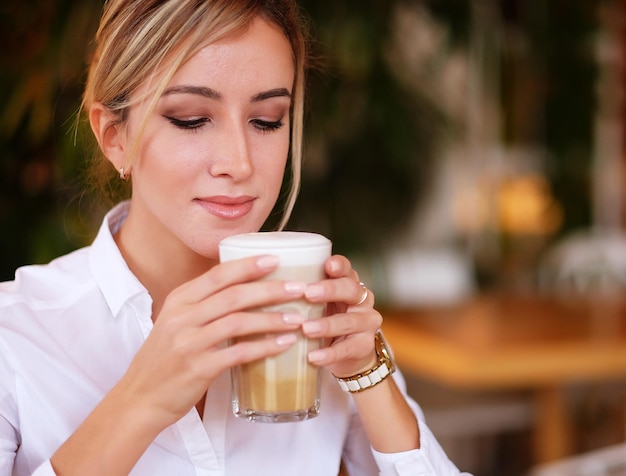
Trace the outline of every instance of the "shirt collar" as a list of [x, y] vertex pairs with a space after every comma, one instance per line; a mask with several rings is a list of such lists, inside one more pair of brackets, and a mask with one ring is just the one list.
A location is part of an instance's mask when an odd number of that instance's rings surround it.
[[89, 250], [89, 265], [97, 284], [103, 295], [113, 315], [117, 316], [123, 305], [132, 298], [143, 293], [149, 298], [148, 292], [129, 268], [112, 236], [119, 231], [128, 214], [130, 203], [126, 201], [117, 205], [106, 214], [98, 233]]

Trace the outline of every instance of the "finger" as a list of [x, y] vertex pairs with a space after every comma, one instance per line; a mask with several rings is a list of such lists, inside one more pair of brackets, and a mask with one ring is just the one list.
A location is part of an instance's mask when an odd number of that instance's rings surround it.
[[247, 336], [258, 338], [262, 335], [271, 334], [275, 336], [282, 334], [296, 331], [307, 318], [301, 314], [286, 314], [275, 312], [242, 312], [232, 314], [216, 320], [212, 323], [196, 329], [191, 329], [186, 333], [177, 337], [175, 347], [185, 349], [190, 352], [202, 352], [212, 348], [217, 348], [224, 342]]
[[[345, 339], [333, 342], [330, 346], [311, 351], [308, 355], [308, 361], [318, 366], [334, 364], [340, 362], [358, 363], [358, 368], [370, 368], [375, 358], [372, 345], [373, 335], [368, 333], [364, 333], [351, 336]], [[354, 374], [354, 371], [349, 374]]]
[[179, 300], [186, 303], [198, 302], [217, 292], [235, 284], [257, 280], [273, 271], [278, 265], [279, 261], [277, 257], [272, 255], [262, 255], [264, 256], [250, 257], [218, 264], [213, 267], [207, 272], [175, 289], [171, 294], [171, 299]]
[[215, 365], [215, 361], [219, 363], [220, 372], [234, 366], [243, 364], [280, 354], [290, 348], [297, 340], [296, 334], [292, 333], [288, 333], [270, 337], [252, 340], [239, 341], [216, 351], [204, 354], [207, 365]]
[[197, 317], [194, 320], [196, 325], [202, 325], [230, 314], [256, 308], [269, 306], [292, 301], [303, 298], [307, 287], [307, 283], [291, 281], [276, 281], [257, 281], [249, 283], [233, 285], [213, 295], [201, 302], [192, 306]]
[[367, 333], [372, 334], [376, 332], [382, 324], [382, 316], [376, 311], [371, 308], [369, 312], [352, 312], [335, 315], [319, 319], [305, 321], [302, 325], [302, 330], [305, 335], [310, 338], [334, 338], [342, 336], [351, 336], [355, 334]]
[[345, 256], [339, 255], [334, 255], [328, 259], [325, 265], [325, 270], [328, 276], [332, 278], [349, 277], [353, 279], [358, 281], [358, 276], [355, 270], [353, 270], [351, 263]]
[[334, 279], [330, 279], [311, 284], [306, 288], [305, 297], [311, 302], [339, 302], [344, 303], [350, 306], [359, 306], [364, 305], [367, 307], [372, 307], [375, 299], [373, 292], [367, 288], [364, 284], [351, 278], [338, 278]]

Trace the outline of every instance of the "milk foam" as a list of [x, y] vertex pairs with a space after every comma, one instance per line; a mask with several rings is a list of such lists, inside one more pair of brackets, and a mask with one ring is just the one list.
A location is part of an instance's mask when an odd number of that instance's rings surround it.
[[279, 257], [281, 264], [296, 266], [324, 262], [329, 255], [332, 244], [328, 239], [321, 235], [313, 233], [284, 231], [282, 232], [263, 232], [234, 235], [223, 239], [219, 244], [220, 258], [222, 262], [245, 257], [263, 255], [274, 255]]

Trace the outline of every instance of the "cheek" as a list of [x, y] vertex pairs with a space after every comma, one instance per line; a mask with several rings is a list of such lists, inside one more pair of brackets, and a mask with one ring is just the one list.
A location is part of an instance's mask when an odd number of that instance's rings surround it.
[[172, 183], [197, 175], [198, 160], [196, 159], [201, 156], [194, 147], [193, 141], [183, 141], [170, 138], [165, 134], [158, 134], [146, 138], [137, 160], [138, 173], [145, 176], [149, 176], [157, 181], [165, 181]]
[[290, 173], [290, 171], [286, 171], [287, 162], [287, 158], [289, 151], [289, 139], [287, 135], [287, 138], [277, 142], [272, 149], [272, 160], [260, 165], [258, 169], [264, 174], [265, 181], [276, 191], [276, 195], [278, 195], [283, 179], [284, 173]]

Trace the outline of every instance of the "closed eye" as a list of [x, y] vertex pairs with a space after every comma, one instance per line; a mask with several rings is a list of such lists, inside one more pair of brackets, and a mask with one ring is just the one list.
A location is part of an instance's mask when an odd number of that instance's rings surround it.
[[251, 121], [255, 128], [262, 132], [271, 132], [280, 129], [284, 125], [282, 118], [276, 121], [268, 121], [259, 119], [255, 119]]
[[209, 122], [209, 119], [205, 117], [201, 117], [197, 118], [184, 120], [180, 119], [170, 116], [165, 115], [164, 117], [172, 124], [177, 127], [181, 129], [188, 130], [195, 130], [199, 128], [208, 122]]

